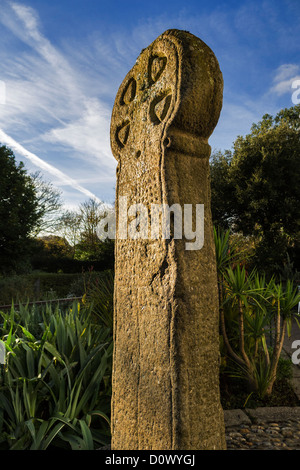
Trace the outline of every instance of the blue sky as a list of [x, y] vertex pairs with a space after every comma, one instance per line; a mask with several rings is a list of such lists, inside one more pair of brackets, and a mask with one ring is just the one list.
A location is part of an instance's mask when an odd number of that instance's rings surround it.
[[61, 190], [66, 207], [75, 207], [92, 196], [111, 204], [115, 196], [115, 173], [116, 163], [111, 153], [109, 138], [110, 117], [116, 93], [125, 75], [134, 64], [141, 50], [167, 29], [174, 28], [187, 30], [199, 37], [211, 47], [219, 62], [224, 78], [224, 101], [220, 120], [209, 142], [213, 150], [230, 149], [236, 137], [248, 133], [253, 122], [258, 122], [265, 113], [275, 114], [282, 108], [292, 106], [292, 81], [300, 79], [300, 0], [202, 1], [154, 0], [150, 2], [105, 0], [27, 0], [20, 2], [0, 0], [0, 84], [5, 84], [6, 101], [0, 100], [0, 142], [13, 148], [17, 160], [22, 160], [29, 172], [40, 171], [45, 179]]

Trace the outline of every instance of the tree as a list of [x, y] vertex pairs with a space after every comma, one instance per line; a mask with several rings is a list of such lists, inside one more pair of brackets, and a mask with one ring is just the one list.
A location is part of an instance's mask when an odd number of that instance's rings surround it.
[[274, 267], [282, 264], [286, 259], [288, 253], [297, 266], [300, 262], [296, 258], [296, 252], [299, 252], [300, 216], [299, 200], [300, 192], [300, 105], [280, 111], [274, 118], [267, 114], [263, 116], [262, 121], [252, 126], [251, 133], [243, 137], [238, 137], [234, 143], [233, 152], [228, 152], [224, 154], [215, 154], [211, 164], [212, 200], [212, 210], [214, 223], [224, 228], [230, 226], [233, 231], [241, 232], [245, 235], [254, 235], [259, 242], [256, 252], [257, 263], [266, 267]]
[[42, 176], [40, 172], [37, 172], [30, 175], [34, 184], [36, 194], [37, 204], [37, 212], [38, 218], [36, 226], [34, 228], [34, 234], [37, 235], [42, 232], [52, 232], [57, 225], [57, 221], [59, 216], [59, 212], [62, 206], [61, 191], [55, 188], [51, 182], [44, 181]]
[[100, 240], [97, 234], [97, 228], [99, 223], [106, 213], [105, 205], [90, 199], [80, 205], [78, 210], [68, 211], [64, 212], [59, 219], [59, 231], [63, 237], [67, 239], [72, 248], [72, 258], [85, 261], [100, 261], [108, 268], [112, 268], [114, 263], [114, 241], [108, 239], [104, 241]]
[[82, 223], [82, 215], [76, 211], [66, 210], [60, 217], [58, 221], [58, 228], [61, 233], [65, 239], [69, 242], [72, 248], [72, 258], [74, 259], [76, 256], [76, 247], [79, 242], [81, 237]]
[[65, 238], [55, 235], [47, 235], [49, 236], [44, 236], [37, 239], [41, 246], [43, 251], [50, 256], [62, 258], [65, 257], [69, 257], [72, 249], [68, 242]]
[[104, 216], [104, 205], [98, 202], [93, 199], [89, 199], [89, 200], [80, 205], [79, 211], [80, 211], [82, 227], [81, 238], [78, 247], [82, 254], [83, 258], [93, 259], [97, 259], [99, 256], [103, 242], [101, 242], [97, 234], [97, 227], [100, 221]]
[[32, 179], [27, 173], [22, 162], [17, 165], [13, 152], [5, 146], [0, 146], [0, 261], [0, 271], [16, 270], [21, 264], [26, 262], [26, 257], [29, 250], [30, 240], [29, 235], [38, 222], [39, 218], [38, 209], [38, 203], [34, 183]]
[[211, 160], [210, 170], [211, 180], [211, 190], [212, 214], [214, 223], [225, 230], [229, 228], [232, 222], [232, 191], [234, 190], [234, 186], [229, 177], [229, 173], [232, 157], [231, 152], [226, 150], [224, 154], [220, 151], [213, 154]]

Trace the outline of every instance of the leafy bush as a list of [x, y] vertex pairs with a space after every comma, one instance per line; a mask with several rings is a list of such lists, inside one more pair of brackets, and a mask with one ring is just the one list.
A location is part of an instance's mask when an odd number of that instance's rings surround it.
[[81, 273], [74, 274], [60, 273], [45, 273], [41, 272], [24, 275], [5, 277], [0, 278], [0, 305], [10, 305], [12, 301], [16, 304], [20, 302], [25, 303], [28, 301], [46, 300], [70, 297], [78, 297], [83, 296], [90, 283], [95, 279], [100, 279], [106, 276], [106, 271], [100, 272], [89, 270]]
[[35, 274], [17, 275], [0, 278], [0, 305], [9, 305], [12, 301], [16, 304], [20, 302], [26, 303], [28, 301], [49, 299], [49, 293], [55, 292], [57, 298], [67, 297], [68, 295], [71, 283], [81, 275], [79, 274], [63, 274], [33, 273]]
[[[44, 271], [49, 273], [53, 273], [62, 272], [72, 274], [80, 273], [84, 270], [88, 270], [92, 268], [98, 271], [109, 269], [113, 267], [114, 262], [113, 258], [106, 259], [100, 260], [82, 260], [74, 259], [66, 257], [56, 257], [49, 255], [34, 255], [31, 259], [31, 268], [34, 270], [39, 270]], [[108, 258], [106, 254], [104, 255]]]
[[65, 448], [78, 450], [83, 449], [92, 449], [108, 443], [110, 439], [109, 415], [110, 411], [112, 347], [112, 331], [99, 322], [95, 323], [91, 307], [83, 307], [78, 303], [74, 303], [71, 308], [61, 309], [58, 304], [55, 308], [49, 305], [45, 308], [29, 307], [12, 308], [8, 313], [0, 312], [0, 338], [5, 344], [7, 353], [5, 365], [1, 368], [0, 391], [0, 448], [14, 450], [21, 449], [39, 450]]
[[29, 299], [34, 298], [34, 282], [28, 282], [28, 277], [25, 275], [15, 275], [7, 277], [0, 277], [0, 305], [9, 305], [12, 301], [17, 302], [24, 300], [25, 302]]

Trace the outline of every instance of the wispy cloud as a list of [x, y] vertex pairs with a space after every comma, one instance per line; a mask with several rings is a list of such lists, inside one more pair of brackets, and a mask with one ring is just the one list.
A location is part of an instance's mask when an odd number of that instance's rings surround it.
[[[4, 133], [39, 160], [31, 159], [31, 163], [40, 167], [43, 161], [51, 162], [53, 176], [57, 185], [62, 186], [66, 195], [74, 197], [74, 180], [81, 187], [86, 185], [88, 192], [96, 193], [101, 199], [113, 199], [116, 162], [111, 154], [109, 138], [110, 117], [114, 99], [119, 85], [142, 49], [166, 29], [173, 28], [188, 30], [203, 39], [214, 51], [219, 61], [224, 77], [224, 102], [221, 117], [217, 127], [211, 138], [212, 148], [230, 148], [236, 136], [250, 131], [251, 124], [258, 121], [266, 112], [273, 114], [279, 111], [282, 102], [288, 102], [287, 92], [291, 92], [291, 82], [299, 77], [300, 69], [297, 61], [299, 22], [296, 12], [292, 14], [287, 0], [284, 7], [279, 7], [270, 0], [262, 2], [246, 1], [237, 6], [219, 3], [209, 7], [195, 7], [196, 2], [185, 3], [180, 10], [173, 7], [173, 2], [165, 2], [161, 14], [136, 18], [137, 21], [117, 27], [112, 15], [112, 23], [102, 32], [101, 17], [84, 37], [73, 34], [71, 40], [61, 36], [52, 41], [43, 28], [43, 22], [36, 10], [22, 3], [0, 0], [2, 29], [0, 47], [1, 79], [6, 83], [6, 105], [1, 107], [0, 126]], [[52, 168], [68, 175], [73, 182], [69, 189], [65, 184], [67, 180]], [[283, 8], [289, 17], [289, 22], [281, 20]]]
[[280, 96], [286, 93], [292, 93], [292, 86], [293, 82], [300, 79], [300, 66], [296, 64], [283, 64], [276, 70], [275, 75], [273, 80], [273, 84], [270, 90], [270, 92], [274, 93]]
[[[57, 161], [58, 166], [63, 165], [60, 156], [67, 151], [68, 174], [78, 174], [77, 168], [81, 166], [80, 176], [88, 181], [88, 174], [99, 173], [99, 184], [104, 175], [113, 185], [116, 163], [111, 153], [109, 140], [110, 108], [101, 98], [98, 93], [100, 86], [95, 86], [97, 78], [92, 75], [87, 79], [78, 62], [70, 60], [62, 50], [58, 50], [42, 33], [38, 13], [30, 7], [14, 2], [5, 4], [0, 20], [24, 46], [17, 55], [7, 53], [2, 55], [2, 78], [6, 84], [6, 105], [1, 107], [0, 124], [2, 139], [6, 135], [13, 139], [15, 151], [23, 155], [45, 155], [45, 148], [50, 149], [52, 161], [51, 172], [48, 164], [42, 166], [43, 158], [31, 158], [31, 163], [55, 175], [54, 169]], [[57, 178], [57, 184], [64, 185], [64, 191], [67, 192], [66, 181], [72, 183], [72, 188], [76, 188], [75, 178]], [[25, 154], [21, 150], [25, 145], [28, 149]], [[79, 184], [77, 189], [84, 193], [83, 189]], [[90, 188], [86, 190], [86, 195], [91, 193]], [[56, 177], [62, 170], [57, 170]], [[18, 139], [20, 146], [16, 145]]]
[[101, 202], [101, 200], [91, 192], [85, 188], [80, 185], [66, 174], [58, 169], [52, 165], [46, 162], [33, 153], [29, 151], [11, 137], [1, 130], [0, 131], [0, 141], [16, 152], [20, 155], [28, 159], [35, 165], [41, 169], [49, 173], [56, 178], [60, 185], [63, 186], [69, 185], [83, 194], [87, 197], [94, 199], [99, 202]]

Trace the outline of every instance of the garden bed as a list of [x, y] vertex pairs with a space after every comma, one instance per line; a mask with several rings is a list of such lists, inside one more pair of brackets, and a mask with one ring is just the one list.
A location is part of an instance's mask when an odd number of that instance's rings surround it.
[[221, 375], [220, 380], [221, 403], [224, 410], [249, 408], [266, 407], [272, 407], [287, 406], [289, 407], [300, 406], [300, 402], [292, 387], [288, 378], [280, 378], [275, 382], [271, 396], [262, 398], [260, 398], [258, 394], [249, 392], [246, 385], [243, 381], [223, 375]]

